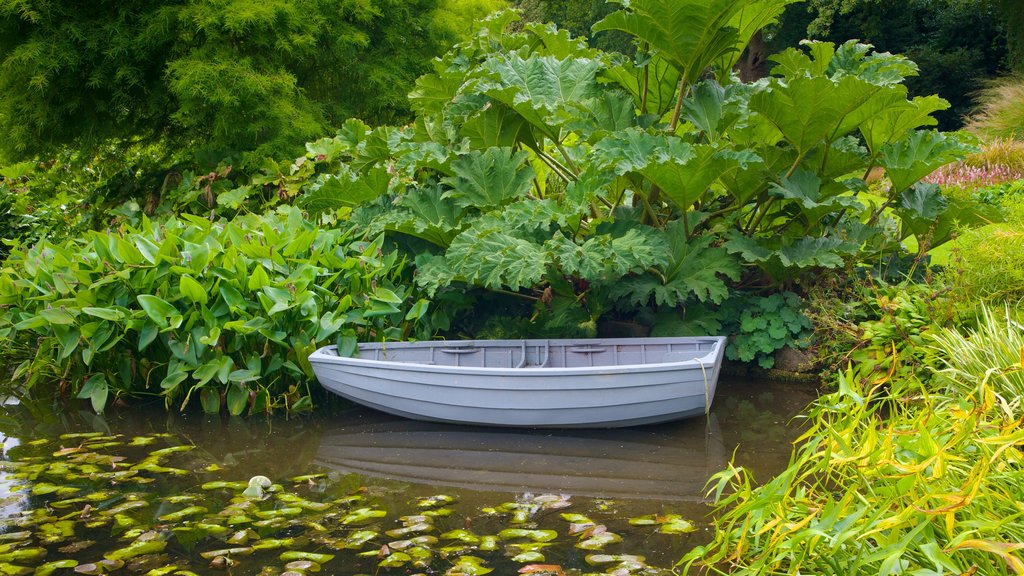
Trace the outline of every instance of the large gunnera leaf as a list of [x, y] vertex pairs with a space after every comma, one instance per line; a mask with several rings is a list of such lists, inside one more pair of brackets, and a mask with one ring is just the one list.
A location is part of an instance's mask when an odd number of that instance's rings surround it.
[[626, 298], [639, 306], [646, 306], [652, 301], [659, 306], [678, 307], [693, 299], [702, 302], [721, 303], [728, 295], [728, 287], [724, 279], [739, 280], [741, 268], [735, 257], [731, 256], [724, 248], [712, 246], [713, 237], [705, 236], [687, 240], [681, 221], [674, 221], [666, 227], [665, 232], [670, 254], [666, 264], [659, 267], [659, 275], [650, 273], [620, 281], [612, 290], [613, 296]]
[[444, 196], [453, 199], [458, 206], [476, 208], [482, 211], [501, 206], [526, 195], [530, 188], [535, 173], [527, 163], [528, 152], [515, 152], [510, 148], [488, 148], [483, 153], [475, 150], [454, 160], [450, 166], [455, 176], [444, 179], [444, 183], [452, 187]]
[[533, 242], [516, 237], [500, 229], [491, 228], [483, 229], [473, 227], [460, 234], [454, 239], [445, 256], [446, 263], [453, 275], [449, 280], [461, 280], [471, 284], [493, 289], [505, 288], [512, 290], [531, 287], [539, 283], [548, 264], [547, 255], [541, 246]]
[[892, 185], [891, 190], [895, 193], [900, 193], [941, 166], [960, 159], [978, 149], [962, 134], [947, 134], [931, 130], [919, 130], [912, 133], [907, 139], [883, 147], [878, 163], [885, 168], [886, 174]]
[[324, 176], [298, 199], [299, 206], [314, 215], [338, 209], [345, 206], [352, 207], [374, 200], [388, 191], [390, 176], [384, 167], [374, 167], [361, 174], [353, 172], [343, 165], [341, 171], [337, 174]]
[[720, 57], [741, 50], [739, 30], [730, 24], [743, 8], [754, 3], [750, 0], [615, 0], [628, 8], [612, 13], [594, 25], [592, 31], [620, 30], [632, 35], [650, 47], [673, 65], [680, 73], [685, 84], [691, 84]]
[[551, 56], [531, 56], [525, 59], [515, 52], [503, 55], [490, 57], [483, 66], [489, 77], [478, 81], [477, 90], [515, 110], [528, 122], [536, 127], [553, 140], [560, 140], [558, 131], [553, 127], [558, 123], [554, 116], [557, 111], [570, 109], [578, 103], [598, 96], [601, 90], [596, 81], [596, 74], [602, 67], [600, 61], [582, 58], [570, 58], [562, 60]]

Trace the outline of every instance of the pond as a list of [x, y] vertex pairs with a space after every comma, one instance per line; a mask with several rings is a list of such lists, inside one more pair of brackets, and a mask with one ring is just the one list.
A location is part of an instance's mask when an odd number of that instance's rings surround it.
[[723, 379], [710, 417], [630, 429], [581, 431], [515, 430], [436, 425], [399, 419], [361, 408], [346, 407], [330, 415], [289, 419], [222, 419], [138, 409], [116, 411], [101, 417], [83, 411], [42, 419], [29, 417], [23, 407], [9, 406], [0, 424], [4, 442], [0, 476], [0, 574], [221, 574], [393, 574], [665, 574], [686, 551], [710, 538], [703, 485], [732, 458], [764, 479], [784, 468], [800, 426], [791, 420], [814, 397], [815, 389], [804, 385]]

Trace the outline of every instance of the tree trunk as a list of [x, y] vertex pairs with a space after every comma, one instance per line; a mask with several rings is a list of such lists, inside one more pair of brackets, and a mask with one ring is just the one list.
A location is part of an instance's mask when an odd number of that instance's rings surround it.
[[744, 55], [738, 62], [736, 67], [740, 77], [743, 82], [753, 82], [765, 76], [766, 75], [767, 49], [761, 30], [758, 30], [751, 39], [745, 51]]

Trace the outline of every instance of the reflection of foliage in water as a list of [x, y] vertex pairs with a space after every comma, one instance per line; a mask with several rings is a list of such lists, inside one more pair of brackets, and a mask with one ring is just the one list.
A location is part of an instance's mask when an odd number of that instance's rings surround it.
[[441, 495], [413, 498], [401, 487], [389, 496], [402, 499], [399, 505], [386, 504], [388, 490], [363, 485], [358, 477], [315, 473], [291, 478], [279, 484], [243, 479], [192, 444], [164, 432], [133, 436], [87, 431], [30, 441], [7, 452], [0, 476], [17, 484], [14, 500], [26, 512], [6, 514], [0, 522], [0, 574], [46, 574], [73, 567], [77, 573], [98, 574], [124, 568], [126, 572], [151, 575], [204, 573], [216, 569], [229, 569], [235, 574], [307, 573], [323, 569], [329, 573], [406, 573], [410, 570], [456, 575], [523, 570], [535, 574], [573, 574], [592, 571], [625, 574], [667, 574], [633, 553], [638, 546], [678, 555], [694, 526], [677, 515], [663, 511], [629, 520], [618, 515], [606, 500], [574, 500], [564, 495], [523, 495], [515, 501], [481, 508], [462, 507], [455, 496]]

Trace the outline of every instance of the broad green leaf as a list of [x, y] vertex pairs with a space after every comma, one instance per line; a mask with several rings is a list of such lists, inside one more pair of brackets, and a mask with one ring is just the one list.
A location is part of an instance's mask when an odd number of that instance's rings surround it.
[[804, 217], [807, 229], [816, 226], [821, 218], [831, 212], [843, 209], [857, 209], [862, 206], [858, 200], [848, 195], [839, 195], [839, 193], [846, 192], [845, 188], [833, 182], [828, 186], [823, 187], [821, 179], [814, 173], [799, 168], [790, 178], [783, 178], [781, 182], [772, 184], [770, 188], [771, 194], [777, 197], [795, 201]]
[[106, 378], [103, 374], [95, 374], [86, 381], [76, 398], [85, 399], [89, 399], [95, 412], [99, 413], [103, 413], [108, 397], [108, 384]]
[[[438, 284], [435, 288], [459, 280], [489, 288], [506, 288], [513, 291], [539, 283], [547, 264], [547, 257], [541, 245], [512, 236], [500, 230], [472, 228], [456, 237], [446, 254], [445, 259], [451, 275], [444, 284]], [[424, 280], [418, 276], [418, 281]]]
[[163, 329], [168, 327], [175, 328], [181, 323], [182, 317], [174, 306], [168, 302], [156, 296], [148, 294], [142, 294], [136, 298], [150, 319]]
[[591, 28], [595, 33], [608, 30], [620, 30], [635, 37], [673, 65], [680, 73], [684, 84], [690, 85], [719, 58], [742, 50], [738, 28], [730, 25], [744, 7], [754, 2], [748, 0], [617, 0], [627, 8], [607, 16]]
[[905, 139], [886, 146], [882, 148], [879, 163], [886, 171], [886, 175], [890, 181], [892, 193], [899, 194], [941, 166], [961, 159], [970, 153], [978, 151], [968, 136], [957, 134], [947, 134], [930, 130], [917, 130]]
[[457, 74], [437, 73], [430, 73], [419, 76], [415, 82], [415, 86], [408, 96], [412, 110], [424, 114], [433, 114], [442, 112], [444, 108], [458, 93], [464, 81], [463, 77]]
[[855, 130], [863, 123], [905, 102], [906, 89], [901, 86], [897, 87], [879, 86], [853, 76], [844, 76], [836, 81], [824, 76], [804, 77], [791, 78], [785, 82], [775, 79], [767, 90], [762, 90], [753, 94], [749, 103], [750, 109], [759, 113], [771, 122], [795, 149], [801, 158], [810, 153], [813, 148], [825, 142], [831, 142]]
[[860, 129], [869, 150], [873, 153], [878, 153], [886, 146], [906, 137], [910, 131], [923, 127], [936, 125], [937, 121], [932, 114], [949, 108], [949, 103], [945, 100], [936, 95], [917, 97], [893, 107], [863, 123]]
[[724, 248], [711, 246], [714, 238], [710, 236], [703, 236], [687, 241], [681, 221], [675, 221], [666, 226], [665, 233], [671, 255], [659, 275], [649, 274], [623, 279], [612, 288], [612, 296], [626, 298], [640, 306], [647, 306], [652, 301], [659, 306], [680, 307], [692, 299], [702, 302], [721, 303], [728, 295], [728, 287], [724, 279], [739, 280], [741, 269], [738, 262]]
[[234, 416], [241, 415], [245, 410], [248, 404], [249, 396], [249, 391], [244, 386], [237, 384], [233, 384], [228, 386], [226, 398], [226, 406], [229, 413]]
[[760, 157], [748, 151], [718, 150], [710, 145], [696, 145], [691, 148], [693, 154], [683, 162], [672, 158], [662, 162], [650, 164], [639, 171], [646, 178], [659, 187], [662, 191], [676, 206], [685, 211], [704, 195], [712, 184], [720, 178], [735, 171], [747, 169], [748, 164], [760, 163]]
[[370, 167], [365, 173], [357, 173], [344, 168], [338, 174], [322, 177], [298, 199], [298, 205], [312, 214], [320, 214], [348, 206], [356, 206], [370, 201], [388, 192], [391, 177], [384, 166]]
[[601, 95], [578, 103], [571, 111], [567, 111], [564, 122], [567, 128], [579, 132], [584, 139], [592, 139], [596, 136], [602, 136], [607, 133], [620, 131], [636, 125], [636, 116], [633, 98], [624, 91], [605, 91]]
[[203, 388], [199, 393], [200, 403], [204, 412], [208, 414], [216, 414], [220, 412], [221, 402], [220, 394], [217, 390], [210, 388]]
[[89, 315], [111, 321], [119, 321], [123, 320], [125, 316], [124, 312], [116, 308], [104, 307], [83, 307], [82, 312]]
[[189, 275], [185, 274], [180, 277], [179, 282], [179, 287], [181, 294], [193, 302], [205, 305], [208, 301], [208, 295], [204, 287], [197, 281]]
[[430, 186], [408, 191], [397, 199], [395, 206], [375, 219], [374, 225], [390, 231], [399, 232], [420, 238], [438, 246], [447, 247], [460, 230], [460, 224], [465, 209], [458, 206], [453, 199], [446, 197], [444, 190], [436, 186]]
[[451, 190], [445, 193], [442, 198], [452, 197], [457, 205], [482, 210], [501, 206], [526, 195], [530, 189], [534, 173], [533, 169], [525, 163], [529, 155], [525, 152], [515, 152], [510, 148], [490, 148], [482, 152], [475, 151], [460, 157], [452, 162], [453, 177], [446, 178], [445, 183], [451, 186]]
[[[676, 104], [678, 98], [680, 75], [673, 65], [659, 55], [653, 54], [645, 66], [621, 65], [600, 72], [601, 77], [625, 89], [633, 97], [635, 109], [642, 114], [648, 114], [660, 118], [669, 112]], [[644, 86], [645, 68], [646, 72], [646, 93], [644, 93]]]
[[528, 143], [533, 143], [533, 138], [530, 133], [530, 129], [523, 117], [506, 105], [496, 103], [475, 114], [466, 120], [460, 128], [459, 134], [469, 139], [470, 146], [476, 150], [483, 150], [494, 147], [505, 148], [511, 148], [521, 141]]
[[667, 249], [663, 237], [652, 229], [631, 229], [622, 236], [616, 238], [609, 234], [599, 234], [591, 236], [579, 245], [560, 234], [544, 244], [545, 249], [550, 251], [553, 261], [558, 263], [562, 271], [592, 282], [611, 281], [633, 272], [644, 271], [653, 262], [663, 261], [667, 255]]
[[596, 74], [601, 67], [600, 61], [581, 58], [568, 58], [563, 60], [550, 56], [532, 56], [524, 58], [514, 52], [503, 56], [492, 56], [483, 64], [490, 77], [480, 82], [477, 90], [512, 108], [529, 123], [553, 140], [560, 141], [560, 135], [555, 126], [554, 113], [599, 95]]

